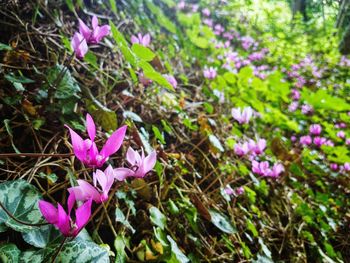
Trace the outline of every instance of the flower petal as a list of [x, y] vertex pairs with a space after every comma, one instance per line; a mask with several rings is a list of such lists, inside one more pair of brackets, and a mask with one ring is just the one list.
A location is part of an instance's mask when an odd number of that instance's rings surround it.
[[139, 40], [136, 36], [132, 35], [131, 38], [131, 43], [134, 44], [139, 44]]
[[133, 176], [135, 175], [134, 171], [130, 170], [132, 169], [124, 168], [115, 168], [114, 171], [114, 178], [119, 181], [123, 181], [128, 177]]
[[90, 199], [82, 205], [77, 209], [76, 210], [76, 222], [77, 228], [74, 233], [74, 235], [75, 237], [86, 224], [90, 218], [91, 214], [92, 199]]
[[101, 187], [101, 189], [103, 192], [106, 187], [107, 183], [107, 178], [103, 171], [102, 171], [98, 169], [97, 169], [95, 173], [93, 175], [93, 179], [95, 187], [97, 187], [97, 181]]
[[71, 195], [69, 195], [67, 203], [68, 203], [68, 215], [70, 216], [72, 208], [73, 208], [76, 201], [76, 197], [74, 193], [75, 192], [71, 193], [69, 194]]
[[141, 157], [138, 152], [134, 150], [130, 147], [129, 147], [126, 154], [126, 158], [130, 165], [134, 166], [135, 165], [140, 163], [141, 161]]
[[92, 28], [94, 29], [98, 27], [98, 20], [96, 15], [93, 15], [92, 20]]
[[55, 224], [64, 236], [70, 236], [70, 229], [71, 231], [70, 222], [70, 218], [66, 213], [63, 208], [59, 203], [58, 205], [58, 222]]
[[146, 47], [150, 44], [150, 39], [151, 41], [150, 36], [150, 34], [148, 33], [145, 35], [144, 36], [142, 40], [142, 44]]
[[42, 214], [48, 223], [53, 224], [57, 223], [58, 221], [58, 212], [56, 207], [50, 203], [42, 200], [40, 200], [38, 204], [40, 210]]
[[77, 180], [77, 181], [82, 192], [78, 200], [78, 196], [76, 196], [77, 200], [82, 201], [84, 201], [91, 198], [97, 203], [100, 203], [100, 194], [96, 188], [94, 187], [89, 183], [83, 180]]
[[96, 43], [99, 43], [102, 39], [103, 38], [108, 35], [110, 34], [110, 27], [109, 25], [105, 25], [101, 27], [97, 27], [94, 32], [94, 39]]
[[102, 149], [100, 153], [104, 158], [108, 158], [111, 155], [115, 153], [119, 149], [123, 142], [125, 135], [127, 127], [128, 126], [124, 125], [113, 133], [108, 139]]
[[90, 114], [87, 113], [86, 116], [86, 129], [91, 140], [92, 141], [94, 141], [96, 134], [96, 127], [94, 122]]
[[82, 138], [73, 130], [68, 126], [66, 124], [65, 127], [69, 129], [70, 134], [73, 148], [74, 153], [76, 156], [80, 161], [84, 161], [86, 158], [87, 150], [85, 146], [85, 144]]
[[144, 172], [145, 174], [152, 170], [154, 167], [156, 163], [157, 158], [156, 151], [154, 151], [150, 153], [143, 161], [143, 166]]
[[79, 20], [79, 31], [82, 36], [83, 36], [88, 42], [92, 32], [91, 31], [89, 27], [80, 19]]

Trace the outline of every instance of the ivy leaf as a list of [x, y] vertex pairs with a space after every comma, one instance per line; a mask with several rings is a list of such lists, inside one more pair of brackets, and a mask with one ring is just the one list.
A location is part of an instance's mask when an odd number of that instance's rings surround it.
[[181, 251], [177, 245], [177, 244], [168, 234], [167, 238], [170, 243], [171, 247], [172, 256], [170, 260], [167, 262], [185, 263], [189, 262], [190, 261], [185, 254]]
[[224, 215], [212, 209], [209, 209], [209, 211], [211, 218], [211, 222], [222, 231], [229, 234], [233, 234], [237, 232], [237, 230], [232, 224], [230, 220]]
[[19, 262], [21, 252], [17, 247], [15, 244], [9, 243], [8, 244], [4, 244], [0, 245], [0, 261], [3, 262]]
[[126, 218], [123, 212], [123, 211], [118, 208], [116, 208], [115, 213], [116, 221], [122, 223], [125, 227], [129, 228], [132, 232], [133, 233], [135, 233], [135, 229], [134, 229]]
[[149, 209], [150, 214], [150, 218], [153, 224], [159, 227], [163, 230], [165, 229], [166, 223], [166, 218], [164, 214], [157, 208], [153, 206]]
[[115, 263], [122, 263], [126, 262], [126, 260], [127, 256], [125, 251], [126, 241], [124, 237], [120, 235], [118, 236], [117, 236], [114, 242], [114, 245], [117, 253], [116, 254]]
[[[93, 242], [81, 240], [74, 240], [66, 243], [57, 257], [56, 262], [72, 262], [87, 263], [91, 262], [108, 263], [110, 262], [107, 250], [99, 246]], [[44, 260], [48, 260], [58, 248], [59, 244], [56, 244], [39, 250], [34, 252], [30, 251], [22, 253], [20, 262], [27, 263], [35, 263], [48, 262]]]
[[[16, 180], [14, 181], [8, 181], [0, 184], [0, 201], [6, 208], [16, 219], [33, 224], [41, 222], [42, 217], [37, 204], [42, 197], [39, 191], [35, 187], [24, 180]], [[2, 209], [0, 209], [0, 224], [4, 224], [9, 227], [15, 230], [20, 232], [24, 232], [32, 230], [36, 228], [36, 227], [21, 224], [9, 217], [6, 212]]]

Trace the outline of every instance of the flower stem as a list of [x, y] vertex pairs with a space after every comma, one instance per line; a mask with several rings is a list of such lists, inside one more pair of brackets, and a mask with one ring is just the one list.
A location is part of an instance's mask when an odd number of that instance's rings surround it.
[[51, 263], [54, 263], [56, 259], [63, 247], [67, 239], [67, 237], [64, 237], [64, 238], [61, 243], [57, 250], [56, 251], [51, 261]]
[[29, 226], [42, 226], [50, 224], [48, 223], [40, 223], [34, 224], [28, 223], [16, 218], [2, 203], [3, 202], [0, 202], [0, 206], [6, 213], [9, 217], [18, 223]]

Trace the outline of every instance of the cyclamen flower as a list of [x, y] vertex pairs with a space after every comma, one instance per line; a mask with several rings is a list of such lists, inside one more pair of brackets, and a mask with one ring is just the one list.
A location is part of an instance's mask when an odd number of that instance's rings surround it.
[[344, 131], [340, 131], [337, 133], [337, 137], [338, 137], [342, 139], [346, 138], [345, 137], [345, 132]]
[[126, 157], [126, 158], [130, 165], [132, 166], [131, 169], [125, 168], [118, 168], [114, 169], [115, 174], [115, 178], [119, 181], [122, 181], [129, 177], [143, 178], [148, 172], [152, 170], [156, 163], [156, 152], [154, 151], [150, 153], [147, 157], [145, 157], [143, 149], [141, 155], [136, 151], [134, 151], [130, 146], [127, 152]]
[[85, 39], [80, 33], [76, 32], [73, 37], [71, 41], [71, 46], [75, 53], [77, 58], [78, 58], [82, 59], [88, 51], [88, 48], [87, 43]]
[[230, 185], [228, 185], [224, 188], [224, 192], [228, 195], [233, 195], [237, 196], [242, 195], [245, 191], [243, 187], [239, 187], [235, 189], [232, 189]]
[[132, 44], [139, 44], [145, 47], [148, 47], [150, 45], [151, 39], [150, 34], [148, 33], [145, 35], [143, 37], [141, 33], [138, 33], [137, 36], [133, 35], [131, 36], [131, 40]]
[[80, 231], [87, 223], [91, 215], [91, 211], [92, 199], [90, 199], [83, 204], [75, 210], [75, 223], [71, 216], [71, 211], [73, 207], [76, 200], [74, 194], [70, 194], [68, 198], [68, 215], [65, 211], [62, 206], [58, 203], [57, 208], [50, 203], [42, 200], [39, 201], [39, 208], [42, 214], [48, 223], [52, 224], [66, 237], [75, 237]]
[[246, 155], [249, 151], [248, 143], [247, 142], [240, 144], [241, 143], [236, 143], [234, 147], [234, 151], [238, 156], [242, 156]]
[[202, 10], [202, 13], [203, 15], [208, 17], [209, 15], [210, 17], [210, 10], [207, 8], [206, 8]]
[[77, 180], [79, 186], [72, 187], [68, 189], [69, 193], [74, 195], [78, 201], [84, 201], [92, 198], [95, 203], [100, 203], [105, 202], [108, 198], [108, 193], [113, 183], [115, 178], [115, 174], [113, 169], [111, 165], [109, 165], [104, 172], [98, 169], [93, 174], [93, 185], [83, 180]]
[[303, 114], [312, 114], [313, 110], [312, 106], [308, 105], [309, 104], [304, 104], [303, 106], [302, 104], [301, 110]]
[[300, 92], [298, 90], [294, 89], [292, 89], [291, 94], [292, 92], [291, 96], [292, 94], [292, 99], [295, 100], [299, 100], [301, 95], [300, 96]]
[[326, 138], [317, 136], [318, 137], [315, 137], [313, 141], [316, 146], [319, 147], [323, 145], [327, 144], [327, 140]]
[[271, 171], [270, 166], [269, 168], [269, 163], [266, 161], [260, 162], [260, 163], [254, 160], [252, 162], [252, 171], [257, 174], [259, 175], [266, 176], [270, 175]]
[[350, 145], [350, 139], [346, 139], [345, 143], [346, 145]]
[[344, 163], [343, 167], [342, 165], [342, 170], [346, 172], [350, 171], [350, 163], [346, 162], [348, 163]]
[[216, 69], [215, 69], [212, 67], [208, 68], [207, 68], [203, 70], [203, 74], [205, 78], [210, 79], [214, 79], [216, 77], [217, 73]]
[[165, 75], [165, 77], [170, 84], [171, 84], [174, 89], [178, 88], [177, 87], [177, 82], [174, 76], [170, 75]]
[[338, 169], [338, 164], [334, 163], [332, 163], [331, 162], [330, 167], [333, 171], [337, 171]]
[[293, 101], [288, 107], [288, 110], [291, 112], [293, 112], [297, 110], [298, 109], [299, 103], [297, 101]]
[[97, 44], [98, 43], [106, 36], [110, 34], [110, 26], [108, 25], [104, 25], [100, 26], [99, 27], [97, 18], [95, 14], [92, 18], [91, 25], [92, 23], [92, 29], [90, 29], [80, 18], [79, 21], [79, 30], [81, 35], [86, 39], [87, 43]]
[[318, 124], [312, 124], [309, 129], [311, 135], [320, 135], [322, 130], [321, 126]]
[[266, 147], [266, 140], [264, 139], [258, 139], [258, 141], [256, 142], [252, 140], [251, 139], [248, 145], [249, 147], [249, 150], [258, 155], [263, 153]]
[[278, 163], [276, 165], [275, 163], [269, 175], [266, 176], [276, 178], [284, 171], [284, 166], [282, 164]]
[[304, 136], [300, 137], [300, 144], [305, 145], [310, 145], [312, 142], [312, 138], [308, 135], [306, 136]]
[[241, 124], [245, 123], [245, 124], [249, 123], [250, 120], [253, 115], [253, 109], [250, 107], [246, 107], [242, 110], [244, 111], [241, 111], [241, 108], [233, 108], [232, 110], [232, 114], [233, 118], [239, 122], [239, 124]]
[[64, 125], [69, 129], [73, 148], [74, 153], [76, 157], [86, 165], [90, 167], [100, 167], [108, 160], [109, 156], [113, 154], [118, 151], [123, 142], [127, 127], [126, 124], [114, 132], [108, 139], [100, 152], [98, 150], [96, 145], [94, 141], [96, 133], [96, 129], [95, 124], [91, 116], [88, 113], [86, 116], [86, 129], [88, 133], [90, 139], [83, 140], [78, 134], [67, 125]]

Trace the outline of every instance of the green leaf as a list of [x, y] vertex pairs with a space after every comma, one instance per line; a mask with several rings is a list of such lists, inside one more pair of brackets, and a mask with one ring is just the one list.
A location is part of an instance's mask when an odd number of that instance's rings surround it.
[[132, 232], [133, 234], [135, 231], [135, 229], [134, 229], [126, 218], [123, 212], [123, 211], [118, 208], [116, 208], [115, 213], [116, 221], [122, 223], [125, 227], [129, 228]]
[[155, 16], [157, 20], [159, 25], [165, 28], [170, 32], [174, 34], [176, 33], [176, 28], [175, 24], [170, 21], [164, 14], [162, 10], [151, 1], [153, 0], [149, 0], [145, 2], [148, 8]]
[[4, 263], [14, 263], [19, 262], [21, 252], [17, 247], [15, 244], [9, 243], [8, 244], [4, 244], [0, 245], [0, 261]]
[[229, 234], [233, 234], [237, 232], [237, 229], [236, 229], [228, 218], [228, 217], [212, 209], [209, 209], [209, 212], [211, 216], [211, 222], [222, 231]]
[[171, 247], [172, 257], [170, 261], [167, 262], [171, 262], [186, 263], [190, 261], [185, 254], [181, 251], [177, 245], [177, 244], [168, 234], [167, 238], [170, 243]]
[[112, 131], [116, 130], [118, 126], [116, 113], [103, 105], [95, 98], [91, 96], [91, 100], [85, 99], [86, 105], [89, 112], [93, 117], [95, 121], [96, 122], [100, 125], [101, 125], [104, 130], [108, 131]]
[[124, 119], [128, 119], [127, 118], [132, 120], [136, 122], [140, 122], [142, 123], [143, 121], [139, 115], [133, 112], [129, 111], [124, 111], [123, 114]]
[[343, 111], [350, 110], [350, 104], [345, 101], [344, 99], [336, 97], [334, 97], [328, 94], [326, 90], [322, 89], [317, 90], [317, 92], [311, 92], [311, 91], [307, 89], [303, 89], [301, 96], [307, 103], [311, 105], [316, 109], [321, 109], [339, 111]]
[[23, 76], [16, 76], [12, 73], [8, 74], [5, 74], [5, 79], [12, 83], [24, 83], [22, 84], [34, 83], [35, 81], [31, 79], [27, 78]]
[[[106, 263], [110, 263], [109, 258], [107, 250], [99, 246], [93, 242], [81, 240], [74, 240], [66, 243], [57, 257], [55, 262], [66, 263], [72, 262], [87, 263], [93, 262]], [[57, 249], [60, 244], [54, 244], [56, 245], [49, 246], [43, 249], [38, 250], [34, 252], [31, 251], [22, 253], [20, 262], [27, 263], [35, 263], [50, 262], [48, 259], [52, 256]]]
[[160, 143], [164, 145], [165, 144], [166, 144], [163, 134], [160, 131], [156, 126], [152, 125], [152, 130], [155, 136], [160, 142]]
[[115, 240], [114, 243], [115, 248], [117, 253], [116, 254], [115, 263], [125, 263], [127, 258], [127, 255], [125, 251], [126, 243], [126, 241], [124, 237], [120, 235], [118, 235]]
[[165, 77], [154, 69], [152, 66], [152, 65], [145, 61], [141, 61], [140, 60], [139, 65], [143, 71], [145, 77], [149, 79], [154, 81], [160, 85], [170, 90], [174, 91], [174, 90], [173, 86], [169, 83]]
[[209, 134], [209, 140], [213, 146], [219, 150], [219, 151], [224, 152], [224, 149], [221, 143], [217, 137], [215, 135], [211, 134], [210, 136]]
[[125, 39], [123, 35], [111, 21], [110, 22], [110, 23], [112, 35], [116, 43], [120, 49], [123, 55], [127, 62], [128, 62], [133, 66], [135, 67], [137, 63], [137, 61], [135, 55], [130, 48], [129, 49], [128, 43]]
[[[39, 248], [43, 248], [57, 244], [58, 244], [62, 241], [64, 237], [62, 235], [59, 230], [56, 229], [53, 225], [49, 224], [49, 225], [42, 226], [34, 230], [23, 233], [22, 234], [23, 239], [29, 244], [35, 247]], [[84, 228], [75, 239], [76, 240], [81, 240], [92, 241], [92, 240], [88, 233]]]
[[165, 229], [166, 223], [166, 218], [164, 214], [157, 208], [153, 206], [149, 209], [150, 215], [150, 219], [153, 224], [159, 227], [163, 230]]
[[5, 128], [10, 138], [10, 139], [12, 146], [12, 147], [16, 153], [20, 153], [20, 152], [16, 146], [15, 145], [13, 140], [13, 136], [12, 129], [10, 125], [10, 120], [6, 119], [4, 121]]
[[155, 55], [150, 49], [146, 47], [136, 43], [137, 44], [133, 44], [131, 48], [133, 52], [134, 52], [136, 56], [142, 60], [148, 61], [152, 61], [155, 56]]
[[12, 47], [8, 45], [1, 43], [0, 44], [0, 51], [5, 50], [7, 51], [12, 50]]
[[109, 2], [111, 9], [114, 14], [117, 14], [117, 11], [116, 0], [109, 0]]
[[[24, 180], [17, 180], [13, 181], [8, 181], [0, 184], [0, 201], [13, 216], [17, 219], [32, 224], [38, 223], [42, 220], [41, 214], [38, 208], [38, 202], [41, 198], [41, 194], [35, 187]], [[36, 228], [36, 227], [26, 225], [19, 223], [11, 218], [7, 214], [4, 210], [0, 209], [0, 224], [4, 224], [13, 229], [20, 232], [24, 232], [32, 230]]]

